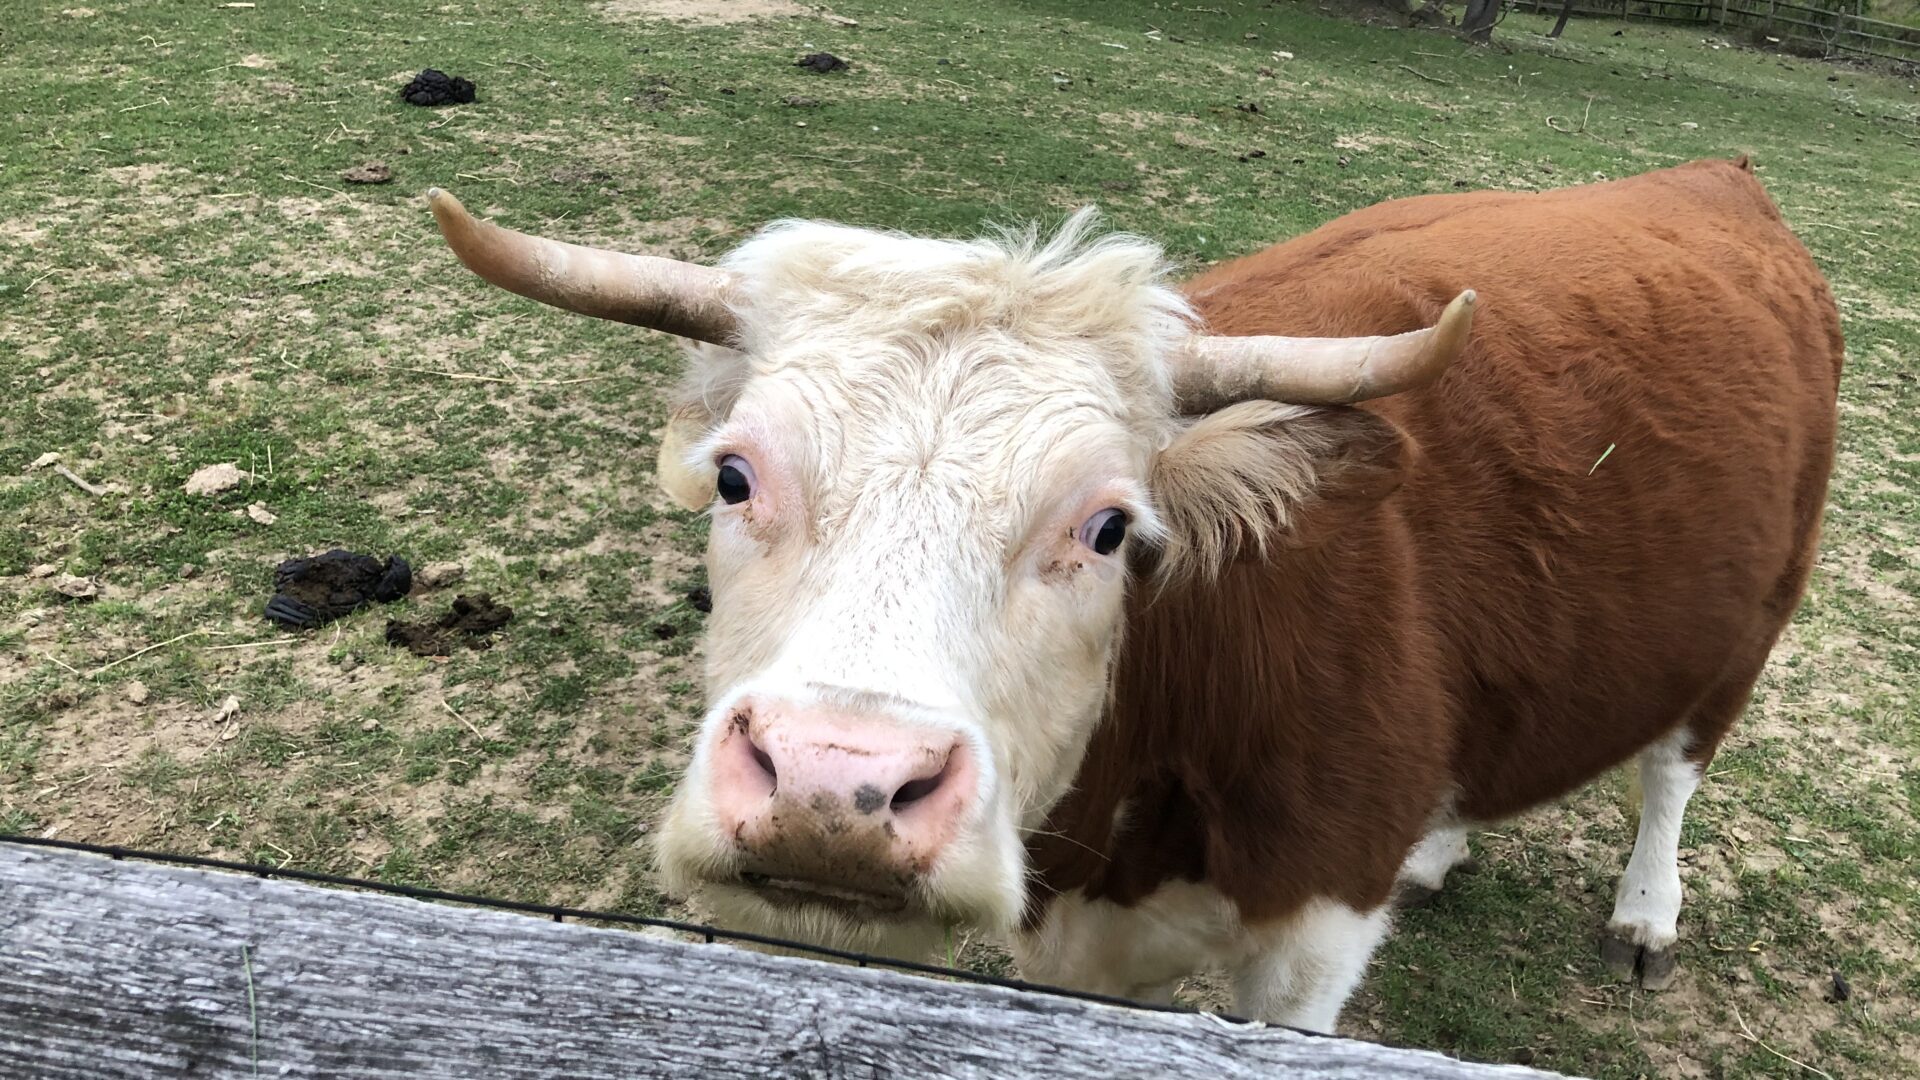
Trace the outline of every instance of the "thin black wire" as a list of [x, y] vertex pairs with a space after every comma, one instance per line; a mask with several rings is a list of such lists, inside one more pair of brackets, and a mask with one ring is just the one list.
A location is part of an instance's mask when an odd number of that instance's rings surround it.
[[[875, 966], [1052, 996], [1162, 1013], [1195, 1014], [1199, 1011], [1185, 1006], [1154, 1004], [958, 969], [861, 953], [705, 925], [631, 914], [603, 912], [456, 893], [449, 891], [373, 881], [311, 871], [73, 841], [0, 833], [0, 843], [83, 852], [112, 858], [251, 874], [266, 879], [283, 879], [400, 896], [423, 901], [435, 901], [549, 916], [557, 923], [570, 918], [650, 927], [703, 937], [708, 944], [720, 939], [768, 946], [855, 963], [860, 967]], [[1221, 1019], [1236, 1023], [1246, 1022], [1223, 1014]]]

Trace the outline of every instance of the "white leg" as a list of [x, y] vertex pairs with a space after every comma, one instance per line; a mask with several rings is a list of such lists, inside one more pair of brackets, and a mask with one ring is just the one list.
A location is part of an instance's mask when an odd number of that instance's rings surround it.
[[1675, 968], [1673, 952], [1682, 897], [1678, 865], [1678, 846], [1684, 809], [1700, 781], [1700, 769], [1684, 756], [1689, 733], [1682, 728], [1643, 749], [1638, 758], [1642, 792], [1638, 832], [1629, 864], [1620, 881], [1614, 910], [1603, 942], [1603, 958], [1618, 977], [1631, 978], [1637, 969], [1643, 987], [1662, 990], [1671, 980]]
[[1423, 903], [1442, 889], [1447, 875], [1453, 868], [1469, 861], [1468, 830], [1466, 826], [1450, 820], [1436, 824], [1408, 854], [1398, 874], [1398, 883], [1394, 899], [1397, 907], [1413, 907]]
[[1170, 1004], [1184, 977], [1217, 964], [1223, 951], [1232, 947], [1244, 935], [1235, 906], [1208, 886], [1182, 882], [1166, 884], [1135, 905], [1123, 907], [1106, 900], [1087, 900], [1078, 891], [1052, 898], [1039, 926], [1017, 934], [1010, 944], [1022, 977], [1033, 981], [1159, 1004]]
[[1322, 899], [1313, 901], [1297, 918], [1273, 935], [1271, 946], [1232, 970], [1237, 1012], [1244, 1016], [1312, 1031], [1332, 1032], [1343, 1004], [1364, 975], [1368, 959], [1385, 934], [1389, 923], [1386, 906], [1362, 913], [1335, 901]]

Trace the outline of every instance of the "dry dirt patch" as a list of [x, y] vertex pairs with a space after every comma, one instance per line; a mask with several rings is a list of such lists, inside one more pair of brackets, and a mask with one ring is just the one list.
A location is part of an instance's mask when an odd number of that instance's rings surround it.
[[805, 8], [788, 0], [610, 0], [600, 6], [600, 11], [608, 17], [618, 20], [643, 19], [665, 19], [705, 25], [733, 24], [756, 18], [803, 16], [809, 13]]
[[150, 162], [141, 164], [108, 168], [102, 171], [119, 184], [131, 186], [146, 187], [162, 177], [177, 171], [172, 165], [158, 162]]
[[1351, 133], [1338, 135], [1332, 145], [1337, 149], [1358, 152], [1367, 152], [1382, 146], [1399, 147], [1408, 145], [1405, 140], [1383, 135], [1368, 133]]

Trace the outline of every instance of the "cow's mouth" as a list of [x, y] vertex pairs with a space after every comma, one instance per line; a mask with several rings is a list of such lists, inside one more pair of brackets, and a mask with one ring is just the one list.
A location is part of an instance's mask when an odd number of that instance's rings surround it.
[[813, 880], [742, 871], [739, 878], [741, 885], [763, 900], [777, 907], [792, 908], [805, 906], [822, 907], [861, 917], [896, 916], [904, 913], [908, 905], [908, 898], [902, 893], [878, 892]]

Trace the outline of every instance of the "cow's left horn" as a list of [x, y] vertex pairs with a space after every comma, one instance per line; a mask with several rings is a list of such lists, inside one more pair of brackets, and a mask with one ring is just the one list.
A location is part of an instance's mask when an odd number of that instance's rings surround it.
[[579, 246], [529, 235], [474, 219], [453, 195], [434, 187], [427, 192], [428, 201], [448, 245], [468, 268], [490, 283], [532, 299], [581, 314], [643, 326], [714, 344], [733, 345], [738, 325], [727, 303], [734, 279], [727, 272], [671, 259]]
[[1195, 335], [1175, 374], [1175, 394], [1182, 411], [1189, 414], [1209, 412], [1241, 400], [1268, 400], [1302, 404], [1348, 404], [1403, 392], [1433, 382], [1463, 350], [1469, 336], [1476, 300], [1476, 293], [1469, 289], [1452, 300], [1433, 327], [1391, 336], [1324, 338]]

